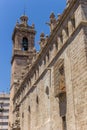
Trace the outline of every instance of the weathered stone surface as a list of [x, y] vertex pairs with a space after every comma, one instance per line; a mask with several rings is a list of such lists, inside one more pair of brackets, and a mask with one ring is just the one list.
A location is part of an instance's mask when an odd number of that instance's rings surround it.
[[[69, 4], [64, 12], [56, 22], [55, 27], [53, 27], [50, 35], [45, 42], [45, 38], [43, 43], [40, 44], [43, 46], [38, 54], [32, 63], [32, 60], [35, 55], [35, 48], [32, 53], [30, 49], [32, 45], [29, 46], [28, 51], [24, 51], [19, 49], [20, 43], [16, 38], [18, 37], [18, 33], [14, 32], [13, 39], [15, 39], [17, 44], [16, 47], [16, 51], [13, 46], [12, 72], [11, 91], [10, 99], [11, 98], [10, 105], [12, 109], [10, 115], [10, 122], [13, 123], [17, 120], [16, 113], [16, 104], [20, 105], [19, 106], [20, 120], [20, 129], [22, 130], [26, 129], [27, 130], [55, 130], [87, 130], [87, 92], [87, 15], [86, 17], [87, 11], [87, 0], [70, 0]], [[26, 35], [26, 30], [21, 34], [22, 29], [19, 34], [21, 40], [23, 35], [30, 38], [31, 32]], [[27, 67], [25, 66], [29, 65], [29, 67], [26, 74], [24, 69], [23, 71], [23, 67]], [[33, 41], [29, 41], [30, 45], [35, 40], [33, 35]], [[52, 13], [52, 19], [54, 16]], [[24, 75], [20, 76], [24, 73]], [[19, 78], [19, 82], [17, 81]], [[34, 42], [33, 45], [34, 48]], [[25, 27], [25, 22], [24, 25]]]

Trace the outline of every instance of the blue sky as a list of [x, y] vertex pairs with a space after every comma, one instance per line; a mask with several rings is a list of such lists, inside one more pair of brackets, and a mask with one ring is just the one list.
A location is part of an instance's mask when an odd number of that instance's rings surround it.
[[54, 12], [57, 18], [57, 15], [62, 13], [66, 5], [66, 0], [0, 0], [0, 92], [9, 92], [10, 87], [11, 69], [11, 64], [10, 64], [12, 52], [12, 41], [11, 39], [13, 30], [15, 26], [16, 22], [24, 12], [24, 6], [26, 9], [26, 14], [29, 18], [29, 22], [27, 22], [31, 25], [33, 22], [35, 25], [35, 27], [37, 32], [35, 40], [35, 44], [37, 49], [38, 49], [38, 44], [37, 44], [39, 40], [40, 33], [43, 32], [47, 35], [48, 33], [49, 35], [49, 27], [44, 23], [49, 22], [49, 17], [52, 11], [53, 12]]

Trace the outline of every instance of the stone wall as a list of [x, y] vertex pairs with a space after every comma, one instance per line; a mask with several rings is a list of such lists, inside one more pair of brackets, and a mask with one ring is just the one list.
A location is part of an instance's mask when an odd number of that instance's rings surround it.
[[[25, 130], [23, 129], [30, 130], [32, 129], [37, 130], [42, 130], [46, 129], [47, 130], [53, 129], [54, 130], [86, 130], [87, 128], [87, 116], [86, 118], [87, 110], [87, 102], [86, 104], [87, 96], [87, 48], [86, 44], [87, 40], [87, 32], [86, 9], [86, 4], [87, 0], [84, 2], [77, 0], [73, 0], [71, 3], [64, 12], [60, 18], [60, 19], [56, 25], [56, 26], [52, 31], [48, 40], [45, 44], [43, 48], [41, 48], [40, 52], [34, 63], [32, 65], [30, 69], [19, 86], [19, 87], [16, 93], [13, 98], [14, 108], [13, 114], [15, 115], [16, 111], [16, 102], [19, 106], [20, 120], [20, 126], [21, 130]], [[65, 102], [62, 102], [62, 103], [61, 109], [66, 111], [64, 111], [64, 115], [60, 113], [60, 95], [62, 94], [66, 94], [65, 98], [66, 98]], [[64, 73], [58, 73], [62, 65]], [[16, 119], [16, 116], [14, 116], [14, 123]], [[66, 129], [64, 128], [65, 126], [66, 124]], [[63, 108], [64, 105], [64, 109]], [[66, 106], [66, 110], [65, 109]]]

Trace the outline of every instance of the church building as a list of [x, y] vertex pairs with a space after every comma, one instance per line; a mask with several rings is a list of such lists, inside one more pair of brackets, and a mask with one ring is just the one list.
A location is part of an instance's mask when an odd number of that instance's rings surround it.
[[[35, 36], [36, 32], [34, 24], [28, 26], [28, 16], [24, 15], [20, 17], [20, 22], [16, 24], [13, 33], [12, 37], [13, 43], [13, 48], [11, 64], [12, 65], [11, 78], [10, 99], [9, 126], [9, 130], [87, 130], [87, 0], [67, 0], [67, 4], [62, 14], [58, 16], [57, 20], [53, 12], [50, 16], [50, 20], [49, 24], [50, 28], [50, 35], [45, 37], [45, 33], [41, 33], [40, 38], [40, 50], [38, 53], [35, 48]], [[58, 2], [63, 2], [62, 0]]]

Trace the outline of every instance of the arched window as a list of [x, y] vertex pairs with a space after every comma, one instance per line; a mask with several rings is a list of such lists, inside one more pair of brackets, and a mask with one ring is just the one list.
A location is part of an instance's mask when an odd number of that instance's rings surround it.
[[25, 51], [29, 50], [28, 49], [28, 40], [25, 36], [22, 41], [22, 49]]

